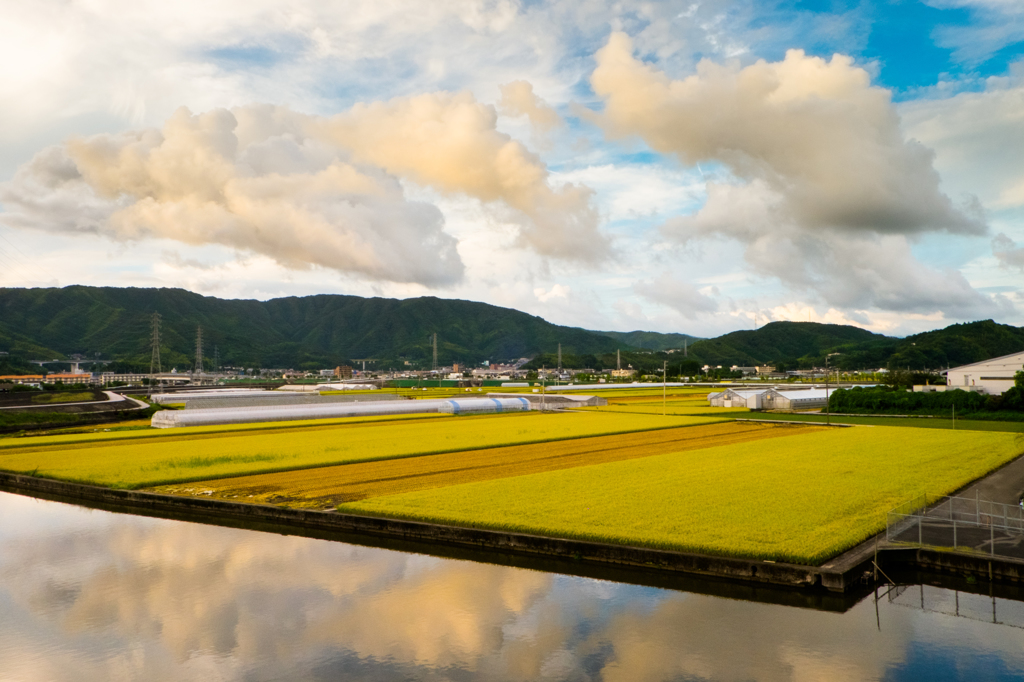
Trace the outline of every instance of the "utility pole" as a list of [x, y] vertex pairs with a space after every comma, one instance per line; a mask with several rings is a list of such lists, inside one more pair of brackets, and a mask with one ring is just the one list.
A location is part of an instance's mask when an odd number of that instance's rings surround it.
[[667, 401], [667, 359], [663, 365], [663, 416], [666, 416], [667, 412], [667, 407], [666, 409]]
[[151, 336], [152, 349], [151, 356], [150, 375], [162, 373], [160, 353], [160, 327], [161, 317], [158, 312], [154, 312], [151, 318], [152, 331]]
[[557, 361], [558, 371], [561, 375], [562, 365], [562, 358], [561, 345], [559, 342], [558, 347]]
[[684, 357], [688, 357], [688, 346], [687, 341], [688, 341], [685, 337], [684, 340]]
[[830, 357], [841, 354], [837, 352], [835, 353], [827, 354], [825, 358], [826, 368], [826, 412], [827, 424], [830, 424], [829, 388], [829, 367], [828, 362]]
[[215, 344], [214, 360], [213, 371], [219, 371], [220, 366], [219, 353], [219, 347]]
[[202, 331], [200, 326], [197, 327], [196, 347], [195, 354], [196, 358], [195, 363], [195, 374], [197, 377], [201, 377], [203, 369]]
[[434, 333], [432, 337], [433, 357], [433, 370], [436, 371], [438, 367], [437, 337], [437, 333]]
[[617, 370], [621, 370], [621, 354], [620, 350], [617, 350]]

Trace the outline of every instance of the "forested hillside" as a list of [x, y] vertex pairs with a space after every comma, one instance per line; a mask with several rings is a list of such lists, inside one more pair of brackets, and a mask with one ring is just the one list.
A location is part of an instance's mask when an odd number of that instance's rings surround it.
[[662, 351], [676, 349], [682, 349], [687, 345], [691, 346], [701, 338], [679, 333], [663, 333], [637, 330], [629, 332], [602, 331], [596, 332], [610, 337], [620, 342], [624, 347], [633, 347], [638, 349], [654, 351]]
[[334, 295], [280, 298], [267, 301], [217, 299], [178, 289], [104, 288], [73, 286], [60, 289], [0, 289], [0, 350], [9, 351], [12, 361], [67, 356], [73, 353], [117, 359], [149, 369], [151, 316], [156, 311], [162, 316], [161, 353], [165, 366], [191, 367], [197, 327], [203, 328], [204, 356], [211, 362], [216, 350], [223, 366], [321, 368], [360, 358], [376, 358], [378, 367], [402, 367], [407, 360], [417, 366], [430, 366], [432, 351], [429, 336], [438, 333], [438, 359], [441, 364], [512, 360], [562, 346], [565, 352], [591, 353], [613, 351], [619, 344], [607, 336], [576, 328], [558, 326], [522, 312], [481, 303], [428, 297], [403, 300]]
[[767, 364], [790, 369], [823, 365], [825, 354], [838, 352], [843, 355], [833, 359], [832, 365], [852, 368], [883, 367], [900, 340], [852, 326], [803, 322], [772, 322], [756, 330], [738, 331], [715, 338], [694, 343], [690, 350], [691, 355], [698, 357], [708, 364], [728, 366], [735, 365], [749, 366]]
[[800, 322], [774, 322], [756, 330], [739, 331], [703, 341], [682, 333], [630, 332], [599, 332], [555, 325], [533, 315], [482, 303], [426, 297], [402, 300], [335, 295], [279, 298], [267, 301], [218, 299], [176, 289], [67, 287], [60, 289], [0, 289], [0, 354], [0, 373], [36, 369], [26, 361], [69, 357], [73, 353], [119, 361], [107, 368], [149, 370], [152, 314], [161, 314], [161, 353], [164, 367], [192, 368], [197, 326], [203, 329], [205, 363], [210, 367], [216, 352], [222, 366], [322, 368], [370, 357], [378, 369], [432, 366], [431, 334], [438, 334], [438, 359], [441, 365], [535, 358], [531, 366], [556, 366], [558, 344], [562, 345], [563, 367], [614, 368], [617, 349], [622, 351], [622, 364], [650, 373], [669, 363], [670, 373], [695, 374], [697, 366], [774, 365], [780, 369], [821, 367], [827, 354], [838, 353], [829, 363], [839, 369], [942, 369], [1024, 350], [1024, 329], [988, 321], [959, 324], [901, 339], [850, 326]]

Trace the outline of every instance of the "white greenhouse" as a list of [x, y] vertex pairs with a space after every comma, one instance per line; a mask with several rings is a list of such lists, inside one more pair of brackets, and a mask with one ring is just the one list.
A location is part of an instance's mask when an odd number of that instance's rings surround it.
[[[398, 400], [355, 402], [319, 402], [314, 404], [216, 408], [183, 410], [166, 410], [155, 413], [151, 421], [152, 427], [163, 428], [303, 420], [332, 419], [349, 417], [439, 413], [443, 404], [453, 402], [445, 399], [425, 399], [421, 400]], [[478, 402], [495, 404], [492, 399], [477, 398]], [[469, 403], [470, 399], [459, 399], [459, 403]]]
[[336, 402], [294, 405], [217, 408], [188, 410], [166, 410], [155, 413], [152, 418], [152, 426], [159, 428], [253, 423], [279, 421], [310, 420], [365, 416], [429, 413], [437, 413], [443, 400], [403, 400], [352, 402]]
[[[770, 389], [763, 398], [763, 408], [768, 409], [797, 410], [820, 408], [824, 408], [826, 404], [826, 389], [822, 388], [800, 390], [782, 390]], [[831, 389], [828, 393], [834, 393], [836, 389]]]
[[728, 389], [722, 392], [709, 394], [708, 398], [709, 402], [712, 407], [747, 407], [751, 409], [762, 409], [764, 397], [770, 389], [766, 388], [759, 388], [757, 389]]
[[438, 411], [442, 413], [457, 415], [527, 411], [531, 409], [531, 402], [525, 398], [515, 397], [513, 398], [486, 398], [456, 399], [444, 401]]

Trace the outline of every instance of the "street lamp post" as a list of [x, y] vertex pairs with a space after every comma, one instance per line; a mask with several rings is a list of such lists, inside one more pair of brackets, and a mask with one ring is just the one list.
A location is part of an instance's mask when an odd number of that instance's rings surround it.
[[667, 412], [666, 404], [667, 402], [667, 361], [664, 361], [663, 368], [663, 416], [665, 416]]
[[841, 354], [837, 352], [835, 353], [827, 354], [825, 358], [826, 370], [826, 415], [827, 425], [830, 425], [830, 417], [829, 394], [829, 378], [830, 374], [829, 369], [829, 358]]

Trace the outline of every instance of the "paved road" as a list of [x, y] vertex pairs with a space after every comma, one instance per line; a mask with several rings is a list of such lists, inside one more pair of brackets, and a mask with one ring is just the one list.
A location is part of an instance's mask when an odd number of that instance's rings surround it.
[[91, 401], [60, 403], [51, 403], [13, 406], [7, 407], [0, 407], [3, 410], [39, 410], [39, 408], [72, 406], [81, 405], [109, 405], [110, 403], [128, 401], [134, 404], [131, 406], [124, 406], [118, 409], [141, 409], [149, 406], [145, 403], [117, 393], [109, 391], [103, 391], [109, 398], [105, 401]]
[[[958, 497], [974, 498], [976, 496], [982, 500], [987, 500], [1005, 504], [1018, 504], [1024, 491], [1024, 455], [1009, 464], [970, 485], [966, 488], [953, 494]], [[1022, 449], [1024, 449], [1024, 438], [1022, 438]]]

